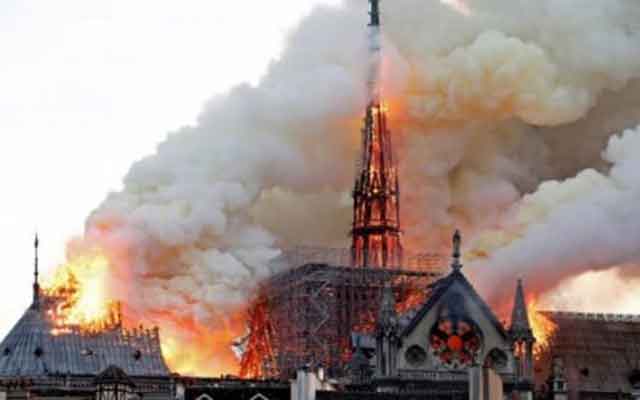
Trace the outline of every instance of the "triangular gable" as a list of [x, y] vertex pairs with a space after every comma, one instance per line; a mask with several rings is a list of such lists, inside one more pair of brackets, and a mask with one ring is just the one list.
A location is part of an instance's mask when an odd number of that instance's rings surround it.
[[463, 288], [467, 293], [471, 300], [477, 303], [485, 316], [492, 324], [503, 338], [507, 339], [508, 335], [503, 326], [490, 308], [486, 303], [478, 294], [470, 283], [459, 270], [455, 270], [447, 276], [437, 281], [431, 286], [432, 292], [430, 296], [423, 306], [418, 311], [401, 333], [401, 338], [410, 335], [424, 318], [436, 304], [438, 304], [443, 296], [455, 282], [460, 283]]

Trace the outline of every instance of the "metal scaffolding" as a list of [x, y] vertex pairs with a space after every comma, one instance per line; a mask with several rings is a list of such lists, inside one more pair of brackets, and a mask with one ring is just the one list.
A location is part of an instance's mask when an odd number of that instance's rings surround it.
[[260, 296], [267, 299], [270, 325], [273, 360], [263, 360], [272, 368], [264, 368], [265, 373], [273, 377], [288, 378], [299, 368], [306, 365], [323, 366], [331, 376], [339, 376], [345, 373], [345, 366], [350, 358], [351, 348], [350, 338], [352, 331], [369, 332], [373, 329], [378, 311], [382, 289], [387, 283], [391, 285], [400, 305], [412, 302], [419, 305], [427, 294], [429, 284], [442, 275], [441, 270], [433, 266], [422, 271], [399, 269], [390, 269], [333, 266], [328, 264], [310, 263], [276, 275], [263, 285]]

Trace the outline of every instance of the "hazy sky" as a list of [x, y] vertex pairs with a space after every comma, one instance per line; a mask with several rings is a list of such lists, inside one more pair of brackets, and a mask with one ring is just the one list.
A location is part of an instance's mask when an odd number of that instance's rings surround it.
[[0, 211], [0, 242], [2, 246], [2, 277], [0, 281], [0, 338], [4, 336], [30, 302], [33, 258], [32, 241], [36, 228], [41, 234], [41, 268], [47, 272], [63, 260], [66, 239], [82, 232], [85, 218], [109, 191], [120, 188], [120, 181], [132, 162], [151, 152], [167, 133], [193, 121], [207, 98], [243, 81], [256, 82], [272, 59], [278, 55], [288, 30], [317, 4], [338, 4], [340, 0], [287, 0], [267, 1], [245, 0], [181, 0], [3, 0], [0, 18], [0, 181], [3, 187]]

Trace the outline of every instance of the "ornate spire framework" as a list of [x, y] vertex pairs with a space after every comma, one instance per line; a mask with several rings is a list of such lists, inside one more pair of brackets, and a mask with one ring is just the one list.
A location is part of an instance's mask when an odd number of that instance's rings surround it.
[[399, 185], [396, 165], [393, 158], [391, 135], [387, 125], [387, 108], [382, 100], [378, 87], [380, 45], [379, 44], [380, 17], [378, 0], [370, 0], [370, 54], [372, 58], [369, 85], [369, 98], [362, 130], [362, 152], [353, 193], [354, 205], [352, 231], [352, 265], [359, 267], [376, 267], [380, 268], [399, 267], [402, 262], [402, 253], [399, 204]]
[[38, 265], [39, 261], [38, 254], [39, 244], [39, 240], [38, 235], [36, 232], [34, 242], [34, 274], [33, 293], [33, 297], [32, 308], [39, 309], [40, 303], [40, 295], [39, 274]]

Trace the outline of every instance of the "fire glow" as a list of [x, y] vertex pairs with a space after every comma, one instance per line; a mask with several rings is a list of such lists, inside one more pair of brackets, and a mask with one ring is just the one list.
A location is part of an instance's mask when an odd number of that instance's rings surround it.
[[73, 329], [78, 329], [84, 332], [100, 331], [119, 323], [119, 303], [109, 298], [105, 285], [109, 272], [109, 262], [105, 256], [99, 254], [78, 257], [57, 269], [50, 282], [45, 285], [44, 293], [46, 297], [52, 300], [52, 306], [46, 310], [54, 325], [53, 334], [61, 334]]
[[114, 271], [108, 257], [101, 252], [73, 257], [73, 259], [57, 268], [52, 276], [45, 283], [42, 291], [46, 304], [45, 311], [52, 324], [51, 334], [58, 336], [77, 332], [90, 335], [97, 334], [112, 329], [122, 329], [125, 320], [128, 326], [135, 327], [139, 324], [156, 323], [161, 329], [160, 339], [163, 355], [170, 369], [181, 374], [206, 375], [212, 376], [233, 371], [237, 368], [237, 363], [230, 351], [224, 352], [243, 329], [244, 323], [244, 313], [229, 317], [226, 325], [219, 327], [211, 327], [188, 318], [181, 317], [177, 312], [152, 312], [140, 318], [129, 311], [124, 302], [126, 318], [122, 316], [121, 302], [115, 300], [108, 283]]
[[551, 340], [557, 328], [556, 324], [544, 315], [538, 311], [537, 301], [533, 300], [527, 305], [530, 322], [536, 341], [534, 348], [534, 358], [539, 359], [543, 353], [549, 349]]

